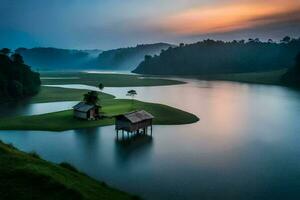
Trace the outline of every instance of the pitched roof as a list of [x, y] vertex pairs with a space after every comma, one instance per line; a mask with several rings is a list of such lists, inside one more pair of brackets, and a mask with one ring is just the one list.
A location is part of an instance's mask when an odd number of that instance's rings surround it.
[[143, 110], [139, 110], [141, 111], [135, 111], [127, 113], [126, 113], [120, 116], [123, 116], [129, 120], [130, 122], [135, 123], [140, 122], [144, 120], [153, 119], [154, 117], [154, 116], [147, 112]]
[[81, 102], [79, 103], [74, 106], [73, 105], [73, 109], [81, 112], [86, 112], [95, 107], [97, 105], [91, 105], [85, 103], [85, 102]]

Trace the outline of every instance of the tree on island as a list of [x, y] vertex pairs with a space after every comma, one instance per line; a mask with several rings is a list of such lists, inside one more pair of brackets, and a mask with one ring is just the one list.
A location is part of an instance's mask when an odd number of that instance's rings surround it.
[[84, 94], [84, 102], [87, 104], [93, 105], [97, 105], [99, 101], [98, 92], [94, 91], [89, 91], [88, 93]]
[[130, 96], [132, 99], [132, 107], [134, 102], [134, 98], [137, 94], [138, 93], [134, 90], [129, 90], [126, 95], [126, 96]]

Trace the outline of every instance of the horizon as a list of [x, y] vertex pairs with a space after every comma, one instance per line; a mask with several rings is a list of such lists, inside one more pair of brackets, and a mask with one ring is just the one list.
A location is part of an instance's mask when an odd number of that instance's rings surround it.
[[[162, 44], [166, 44], [174, 46], [178, 46], [182, 43], [185, 45], [196, 44], [194, 43], [202, 42], [208, 40], [227, 42], [240, 41], [244, 40], [245, 43], [249, 42], [249, 39], [254, 39], [252, 40], [259, 39], [259, 42], [264, 43], [268, 43], [268, 40], [271, 39], [273, 43], [278, 44], [280, 44], [281, 40], [282, 39], [285, 37], [290, 37], [291, 39], [300, 39], [300, 35], [299, 37], [291, 37], [289, 35], [285, 35], [283, 38], [278, 38], [280, 39], [275, 40], [271, 38], [263, 40], [260, 40], [262, 39], [256, 37], [250, 38], [242, 38], [238, 40], [233, 39], [231, 40], [221, 40], [209, 38], [207, 38], [200, 40], [196, 40], [192, 42], [188, 43], [178, 42], [180, 43], [171, 43], [163, 42], [145, 43], [132, 44], [131, 46], [123, 46], [109, 49], [93, 48], [80, 49], [72, 48], [63, 48], [52, 46], [35, 46], [27, 48], [25, 47], [9, 48], [10, 50], [14, 51], [21, 48], [30, 49], [40, 48], [59, 49], [65, 50], [84, 51], [94, 51], [92, 50], [99, 51], [105, 51], [121, 49], [128, 48], [134, 48], [140, 45], [149, 45]], [[6, 46], [0, 46], [0, 48], [7, 48]]]
[[149, 44], [162, 42], [171, 44], [192, 43], [206, 39], [223, 40], [227, 41], [254, 38], [279, 40], [287, 35], [294, 38], [298, 38], [300, 34], [300, 2], [296, 0], [285, 1], [281, 0], [245, 0], [241, 1], [233, 0], [222, 1], [218, 0], [208, 1], [185, 0], [167, 1], [161, 2], [157, 0], [149, 2], [142, 2], [135, 0], [128, 2], [124, 2], [117, 0], [106, 2], [102, 0], [89, 0], [84, 2], [76, 0], [68, 1], [45, 1], [41, 2], [36, 0], [16, 1], [2, 0], [0, 9], [2, 20], [0, 24], [0, 42], [1, 46], [15, 49], [21, 47], [27, 48], [40, 47], [50, 47], [68, 49], [97, 49], [106, 50], [134, 46], [138, 44]]

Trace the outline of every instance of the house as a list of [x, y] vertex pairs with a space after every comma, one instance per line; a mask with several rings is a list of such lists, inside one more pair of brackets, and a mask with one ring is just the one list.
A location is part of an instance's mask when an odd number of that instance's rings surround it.
[[139, 133], [140, 130], [143, 130], [145, 132], [147, 132], [148, 127], [151, 127], [151, 133], [152, 131], [152, 122], [154, 118], [154, 116], [147, 112], [143, 110], [139, 110], [141, 111], [135, 111], [131, 112], [116, 116], [116, 127], [115, 127], [118, 133], [118, 129], [119, 130], [130, 132], [135, 132]]
[[73, 111], [74, 117], [81, 119], [91, 120], [95, 120], [100, 118], [101, 117], [100, 112], [101, 106], [96, 105], [88, 104], [84, 102], [81, 102], [73, 106]]

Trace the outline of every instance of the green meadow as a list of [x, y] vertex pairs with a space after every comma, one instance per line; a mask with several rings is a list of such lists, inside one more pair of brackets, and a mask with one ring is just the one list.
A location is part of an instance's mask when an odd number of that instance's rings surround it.
[[117, 74], [100, 74], [92, 73], [70, 72], [51, 72], [45, 73], [45, 72], [41, 74], [42, 80], [42, 84], [47, 85], [51, 85], [74, 84], [83, 84], [97, 87], [101, 83], [106, 87], [133, 87], [152, 86], [175, 85], [180, 84], [184, 84], [184, 82], [180, 81], [160, 78], [146, 77], [139, 75]]
[[0, 199], [16, 199], [25, 200], [34, 199], [53, 200], [51, 199], [60, 200], [70, 199], [75, 200], [121, 200], [140, 199], [136, 196], [132, 196], [126, 193], [110, 187], [105, 183], [97, 181], [80, 172], [68, 163], [55, 164], [42, 159], [35, 153], [25, 153], [18, 150], [11, 145], [4, 144], [0, 140]]

